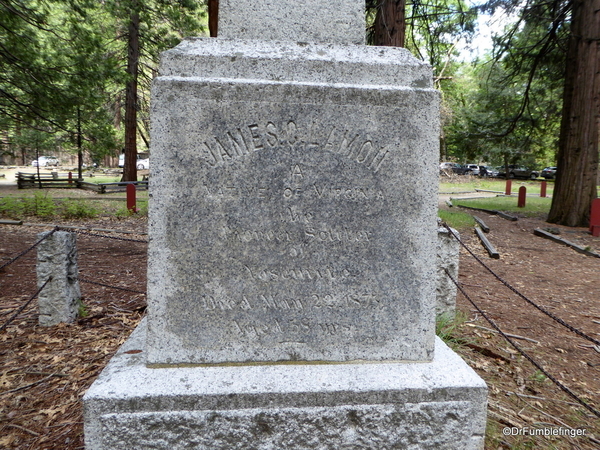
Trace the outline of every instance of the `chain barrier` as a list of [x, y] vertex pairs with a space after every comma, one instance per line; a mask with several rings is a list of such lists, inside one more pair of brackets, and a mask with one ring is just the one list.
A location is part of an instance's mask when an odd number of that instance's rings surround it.
[[470, 297], [463, 288], [452, 276], [447, 269], [444, 269], [445, 273], [456, 286], [463, 295], [473, 306], [498, 333], [524, 357], [546, 376], [549, 379], [562, 390], [593, 414], [600, 418], [600, 412], [583, 400], [567, 387], [560, 382], [551, 375], [527, 353], [523, 350], [506, 334], [498, 326]]
[[81, 230], [77, 230], [69, 228], [56, 227], [59, 230], [70, 232], [87, 236], [95, 237], [99, 237], [116, 240], [131, 242], [148, 243], [148, 240], [136, 239], [114, 236], [99, 234], [92, 233]]
[[50, 276], [37, 291], [33, 296], [26, 301], [24, 305], [23, 305], [1, 326], [0, 327], [0, 331], [4, 330], [30, 303], [37, 297], [46, 286], [46, 285], [54, 278]]
[[478, 262], [491, 274], [506, 287], [535, 308], [572, 332], [596, 345], [600, 346], [600, 341], [590, 336], [564, 321], [564, 320], [556, 316], [531, 300], [517, 290], [497, 274], [489, 267], [476, 255], [466, 245], [445, 222], [443, 225], [451, 234], [475, 259]]
[[146, 295], [146, 291], [139, 291], [127, 288], [126, 288], [115, 286], [104, 284], [98, 282], [92, 281], [82, 277], [79, 277], [75, 279], [81, 282], [95, 285], [109, 288], [119, 290], [135, 293], [140, 294]]
[[18, 255], [1, 266], [0, 267], [0, 271], [9, 265], [15, 262], [22, 257], [38, 246], [41, 243], [48, 238], [57, 231], [58, 231], [58, 227], [56, 227], [46, 235], [43, 237], [29, 248], [19, 254]]

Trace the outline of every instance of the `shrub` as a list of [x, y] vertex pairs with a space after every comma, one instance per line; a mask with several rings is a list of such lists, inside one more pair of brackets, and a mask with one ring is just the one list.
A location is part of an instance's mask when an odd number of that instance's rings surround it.
[[74, 200], [68, 199], [63, 202], [61, 206], [61, 216], [66, 219], [77, 219], [94, 218], [99, 215], [99, 210], [88, 202], [80, 200]]

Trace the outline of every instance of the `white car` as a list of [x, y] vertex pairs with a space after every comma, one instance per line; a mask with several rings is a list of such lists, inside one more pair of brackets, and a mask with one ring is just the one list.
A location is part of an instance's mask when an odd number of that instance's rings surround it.
[[37, 159], [31, 162], [31, 166], [35, 167], [58, 166], [59, 162], [57, 158], [52, 156], [41, 156]]
[[147, 159], [138, 159], [136, 165], [137, 169], [140, 170], [148, 170], [149, 168], [149, 158], [145, 158]]
[[[146, 159], [137, 159], [136, 164], [136, 168], [139, 170], [148, 170], [149, 168], [149, 158], [144, 158]], [[120, 153], [118, 166], [120, 167], [124, 167], [125, 155]]]

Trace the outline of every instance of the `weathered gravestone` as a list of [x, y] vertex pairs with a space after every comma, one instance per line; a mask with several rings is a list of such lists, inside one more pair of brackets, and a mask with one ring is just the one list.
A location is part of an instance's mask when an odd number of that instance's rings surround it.
[[142, 323], [85, 396], [87, 449], [128, 448], [294, 448], [477, 448], [483, 448], [486, 389], [482, 380], [434, 336], [436, 269], [436, 206], [438, 127], [438, 94], [432, 88], [432, 70], [402, 49], [354, 45], [363, 32], [362, 1], [336, 1], [327, 21], [305, 19], [296, 2], [221, 2], [219, 39], [189, 39], [163, 55], [159, 77], [154, 81], [152, 112], [152, 168], [147, 322]]
[[76, 234], [62, 231], [39, 233], [38, 238], [43, 239], [37, 247], [37, 268], [38, 288], [44, 286], [38, 296], [39, 324], [45, 326], [53, 326], [63, 322], [72, 322], [77, 318], [81, 298], [78, 277]]

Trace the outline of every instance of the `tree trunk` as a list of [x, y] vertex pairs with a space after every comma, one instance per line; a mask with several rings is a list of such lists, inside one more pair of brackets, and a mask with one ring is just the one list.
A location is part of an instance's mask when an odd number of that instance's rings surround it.
[[78, 159], [78, 180], [82, 180], [83, 178], [82, 174], [83, 158], [82, 140], [81, 121], [81, 110], [82, 109], [78, 108], [77, 113], [77, 137]]
[[571, 34], [567, 56], [561, 128], [560, 132], [556, 182], [548, 222], [569, 226], [588, 227], [592, 202], [597, 196], [597, 179], [599, 155], [600, 94], [600, 0], [574, 0], [571, 25]]
[[131, 5], [132, 9], [128, 29], [128, 57], [127, 66], [128, 80], [126, 86], [125, 113], [125, 146], [124, 144], [125, 156], [122, 181], [137, 181], [137, 143], [136, 139], [137, 133], [137, 90], [138, 68], [140, 48], [139, 47], [139, 17], [138, 4], [137, 0], [131, 0]]
[[404, 47], [405, 37], [405, 0], [383, 0], [378, 7], [374, 25], [375, 27], [373, 39], [376, 46], [389, 46]]
[[217, 37], [218, 33], [218, 20], [219, 4], [219, 0], [208, 0], [208, 18], [209, 32], [211, 37]]

